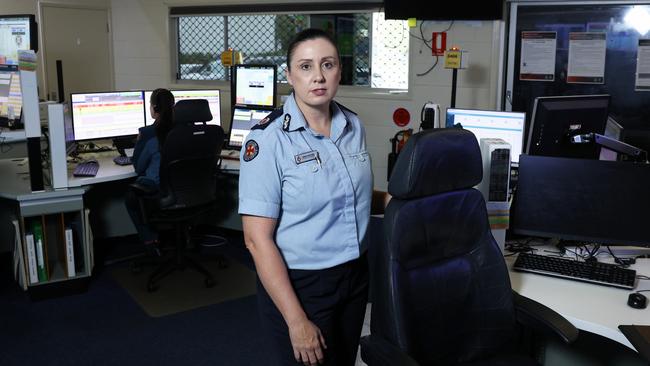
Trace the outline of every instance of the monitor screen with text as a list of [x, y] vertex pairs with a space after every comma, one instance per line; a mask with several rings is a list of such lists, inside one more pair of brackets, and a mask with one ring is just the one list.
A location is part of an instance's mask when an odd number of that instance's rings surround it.
[[18, 50], [28, 50], [32, 48], [31, 41], [35, 35], [31, 34], [34, 29], [34, 15], [0, 15], [0, 64], [7, 65], [18, 65]]
[[275, 106], [276, 82], [276, 65], [244, 65], [236, 65], [235, 74], [235, 104], [247, 106], [256, 106], [271, 107]]
[[20, 74], [15, 66], [0, 66], [0, 118], [10, 120], [17, 120], [21, 118], [22, 104], [22, 97], [20, 79]]
[[240, 148], [243, 144], [252, 127], [259, 123], [264, 118], [272, 112], [272, 109], [252, 109], [235, 106], [232, 113], [232, 120], [229, 138], [229, 146], [233, 148]]
[[88, 93], [71, 93], [71, 103], [73, 127], [75, 140], [79, 141], [137, 135], [139, 128], [145, 126], [143, 93], [139, 91], [118, 91], [114, 92]]
[[447, 109], [446, 120], [446, 126], [450, 127], [456, 124], [460, 124], [463, 128], [472, 132], [476, 137], [479, 142], [481, 138], [500, 138], [510, 144], [511, 148], [511, 161], [517, 165], [519, 157], [522, 152], [525, 121], [525, 113], [519, 112], [507, 112], [478, 110], [456, 109]]
[[[212, 120], [207, 122], [207, 124], [214, 125], [221, 125], [221, 115], [220, 92], [218, 89], [213, 89], [207, 90], [173, 90], [171, 91], [174, 96], [175, 102], [187, 99], [203, 99], [207, 100], [212, 116]], [[155, 120], [151, 115], [150, 106], [150, 102], [152, 91], [144, 91], [144, 93], [146, 124], [149, 125], [153, 124]]]

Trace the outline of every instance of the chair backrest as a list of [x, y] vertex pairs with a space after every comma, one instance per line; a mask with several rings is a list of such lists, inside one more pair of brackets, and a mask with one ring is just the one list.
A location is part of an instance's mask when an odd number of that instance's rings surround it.
[[371, 332], [386, 339], [400, 348], [422, 364], [453, 364], [482, 358], [498, 351], [512, 339], [515, 323], [512, 293], [505, 261], [490, 231], [485, 203], [480, 192], [472, 188], [482, 180], [482, 166], [480, 150], [473, 134], [466, 130], [451, 128], [430, 130], [413, 135], [399, 155], [390, 179], [388, 190], [393, 197], [386, 210], [384, 221], [385, 242], [370, 248], [370, 266], [373, 296], [372, 300]]
[[204, 99], [185, 99], [177, 102], [174, 107], [174, 118], [175, 124], [192, 124], [198, 122], [206, 122], [211, 121], [213, 117], [210, 110], [208, 101]]
[[[225, 136], [223, 129], [219, 126], [211, 125], [195, 125], [189, 122], [201, 121], [195, 117], [200, 117], [210, 113], [207, 103], [184, 103], [196, 107], [194, 114], [184, 111], [179, 115], [186, 119], [178, 120], [179, 113], [174, 113], [178, 121], [169, 133], [161, 150], [160, 182], [161, 200], [161, 209], [177, 209], [197, 207], [211, 203], [215, 198], [217, 183], [217, 167], [218, 159]], [[178, 102], [192, 102], [191, 99]]]

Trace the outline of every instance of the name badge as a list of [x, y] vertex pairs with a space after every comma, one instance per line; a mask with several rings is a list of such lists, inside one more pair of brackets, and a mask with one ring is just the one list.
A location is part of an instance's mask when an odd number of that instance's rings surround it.
[[307, 152], [296, 155], [294, 157], [296, 164], [300, 164], [314, 160], [318, 160], [318, 151], [313, 150], [308, 152]]

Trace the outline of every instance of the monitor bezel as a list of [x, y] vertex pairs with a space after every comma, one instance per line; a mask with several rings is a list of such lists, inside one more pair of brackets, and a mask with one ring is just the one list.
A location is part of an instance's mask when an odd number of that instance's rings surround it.
[[[278, 74], [277, 69], [277, 65], [273, 64], [257, 64], [238, 64], [234, 65], [232, 74], [231, 91], [232, 99], [231, 97], [233, 107], [236, 105], [250, 109], [265, 108], [277, 108], [277, 80]], [[240, 68], [241, 69], [258, 69], [261, 68], [272, 68], [274, 77], [273, 78], [273, 99], [272, 105], [244, 104], [236, 103], [237, 97], [236, 92], [237, 94], [237, 81]]]
[[[84, 139], [80, 139], [76, 137], [75, 122], [73, 103], [73, 95], [96, 94], [119, 93], [123, 93], [128, 92], [133, 93], [137, 93], [139, 92], [143, 101], [143, 110], [144, 108], [144, 94], [142, 90], [118, 90], [114, 91], [87, 92], [75, 92], [69, 93], [69, 105], [71, 112], [72, 123], [73, 133], [75, 137], [75, 142], [89, 141], [109, 139], [113, 139], [123, 137], [133, 137], [139, 134], [120, 135], [110, 136], [105, 136], [97, 138]], [[146, 126], [146, 119], [143, 119], [141, 128]]]

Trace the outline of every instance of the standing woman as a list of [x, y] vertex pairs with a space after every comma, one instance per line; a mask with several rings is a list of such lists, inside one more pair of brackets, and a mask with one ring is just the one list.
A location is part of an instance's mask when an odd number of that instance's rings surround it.
[[273, 112], [252, 129], [242, 150], [239, 189], [239, 212], [242, 216], [245, 242], [254, 260], [258, 276], [258, 304], [261, 320], [271, 342], [279, 365], [305, 364], [354, 365], [368, 296], [368, 276], [365, 252], [373, 183], [370, 158], [367, 151], [364, 128], [355, 113], [333, 101], [341, 78], [341, 66], [338, 49], [329, 35], [321, 30], [308, 29], [299, 33], [288, 47], [287, 62], [287, 79], [294, 89], [283, 107]]
[[[142, 186], [151, 192], [158, 192], [160, 180], [159, 174], [160, 166], [160, 149], [173, 125], [173, 110], [175, 102], [173, 94], [167, 89], [160, 88], [153, 91], [150, 98], [150, 113], [155, 122], [150, 126], [140, 128], [138, 138], [133, 152], [132, 161], [137, 174], [136, 183]], [[130, 216], [148, 253], [155, 256], [160, 256], [158, 233], [144, 223], [140, 206], [138, 200], [138, 194], [130, 189], [124, 199]]]

